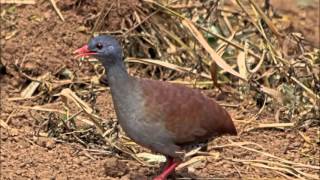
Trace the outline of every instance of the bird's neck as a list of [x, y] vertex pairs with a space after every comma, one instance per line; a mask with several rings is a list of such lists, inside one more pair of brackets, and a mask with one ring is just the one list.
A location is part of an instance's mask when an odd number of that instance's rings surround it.
[[120, 63], [122, 64], [117, 64], [106, 67], [107, 74], [107, 78], [111, 92], [114, 106], [119, 122], [122, 126], [122, 127], [126, 128], [128, 123], [124, 122], [135, 118], [131, 117], [135, 114], [131, 112], [134, 107], [136, 107], [136, 102], [138, 102], [138, 100], [134, 100], [136, 97], [137, 99], [135, 82], [133, 77], [129, 76], [126, 70], [125, 66], [123, 62]]
[[134, 82], [127, 72], [124, 64], [123, 61], [118, 61], [117, 64], [113, 64], [106, 67], [107, 77], [107, 78], [111, 92], [113, 101], [116, 111], [119, 116], [120, 112], [120, 111], [124, 111], [130, 104], [128, 100], [129, 98], [133, 96]]
[[126, 68], [123, 62], [121, 61], [116, 61], [116, 63], [108, 65], [105, 67], [107, 75], [108, 82], [110, 86], [111, 90], [122, 89], [126, 88], [126, 84], [127, 86], [129, 84], [129, 80], [130, 78], [126, 70]]

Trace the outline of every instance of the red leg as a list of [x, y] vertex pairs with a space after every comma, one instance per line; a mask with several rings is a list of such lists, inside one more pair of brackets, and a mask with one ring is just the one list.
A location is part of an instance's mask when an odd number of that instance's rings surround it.
[[173, 171], [175, 170], [175, 169], [179, 164], [178, 162], [174, 162], [173, 159], [169, 159], [168, 164], [165, 168], [163, 172], [158, 176], [153, 179], [154, 180], [166, 180], [167, 176]]
[[165, 167], [164, 165], [163, 171], [167, 170], [166, 169], [172, 165], [173, 162], [174, 164], [173, 158], [169, 157], [167, 157], [167, 161]]

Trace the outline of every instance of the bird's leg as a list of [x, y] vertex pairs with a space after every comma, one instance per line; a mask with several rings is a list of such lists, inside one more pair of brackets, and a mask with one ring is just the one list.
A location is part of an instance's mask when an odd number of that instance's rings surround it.
[[165, 167], [162, 173], [158, 176], [153, 179], [154, 180], [166, 180], [167, 176], [173, 171], [175, 170], [175, 169], [179, 164], [179, 162], [176, 162], [172, 159], [174, 158], [170, 158], [168, 159], [168, 163]]
[[165, 166], [163, 167], [163, 171], [167, 169], [167, 168], [171, 166], [174, 161], [173, 162], [173, 158], [169, 157], [167, 157], [167, 161]]

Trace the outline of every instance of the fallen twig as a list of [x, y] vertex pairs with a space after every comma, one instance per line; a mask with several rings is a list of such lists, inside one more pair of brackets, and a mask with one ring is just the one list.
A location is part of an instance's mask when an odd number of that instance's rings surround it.
[[60, 11], [60, 10], [57, 6], [55, 0], [50, 0], [50, 2], [52, 5], [54, 9], [62, 21], [64, 22], [65, 20], [61, 12]]

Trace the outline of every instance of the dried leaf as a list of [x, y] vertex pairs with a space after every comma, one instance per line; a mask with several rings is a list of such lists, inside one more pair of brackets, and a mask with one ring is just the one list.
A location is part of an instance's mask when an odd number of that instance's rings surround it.
[[241, 75], [242, 76], [247, 78], [248, 72], [246, 66], [246, 55], [244, 51], [242, 51], [238, 54], [237, 58], [237, 62], [239, 70], [239, 72]]
[[166, 157], [162, 155], [158, 155], [144, 152], [143, 153], [139, 153], [135, 155], [139, 158], [142, 158], [143, 159], [149, 163], [159, 163], [166, 162]]
[[220, 67], [226, 71], [246, 81], [247, 81], [246, 77], [243, 76], [234, 70], [233, 71], [232, 67], [225, 62], [211, 47], [208, 43], [203, 36], [190, 20], [186, 19], [183, 19], [182, 22], [183, 25], [190, 30], [190, 31], [198, 41], [206, 50], [210, 55], [212, 59], [213, 63], [214, 62]]
[[261, 89], [263, 92], [270, 96], [278, 102], [278, 103], [283, 104], [283, 96], [281, 92], [273, 89], [271, 88], [267, 88], [269, 87], [262, 86]]
[[31, 5], [35, 4], [35, 0], [1, 0], [0, 3], [1, 4], [6, 4], [4, 3], [11, 4], [33, 4]]
[[32, 81], [21, 93], [21, 97], [24, 98], [28, 98], [32, 96], [41, 83], [41, 81], [43, 81], [49, 77], [50, 73], [47, 73], [41, 76], [39, 76], [36, 80], [38, 81]]
[[206, 159], [206, 156], [198, 156], [194, 157], [189, 160], [178, 165], [179, 166], [175, 169], [178, 170], [183, 169], [183, 168], [191, 165], [197, 162], [202, 161]]
[[71, 89], [67, 88], [65, 89], [64, 89], [60, 92], [60, 96], [62, 96], [66, 97], [71, 100], [74, 101], [77, 106], [82, 109], [86, 112], [88, 113], [92, 113], [93, 111], [93, 109], [86, 104], [88, 103], [86, 103], [77, 96]]
[[[156, 65], [162, 66], [167, 68], [181, 72], [190, 72], [194, 74], [198, 74], [194, 71], [193, 72], [191, 68], [183, 67], [170, 63], [158, 60], [148, 59], [143, 59], [130, 57], [125, 60], [127, 62], [136, 62], [145, 64]], [[211, 79], [211, 76], [207, 74], [202, 72], [201, 74], [200, 72], [200, 76], [209, 79]]]

